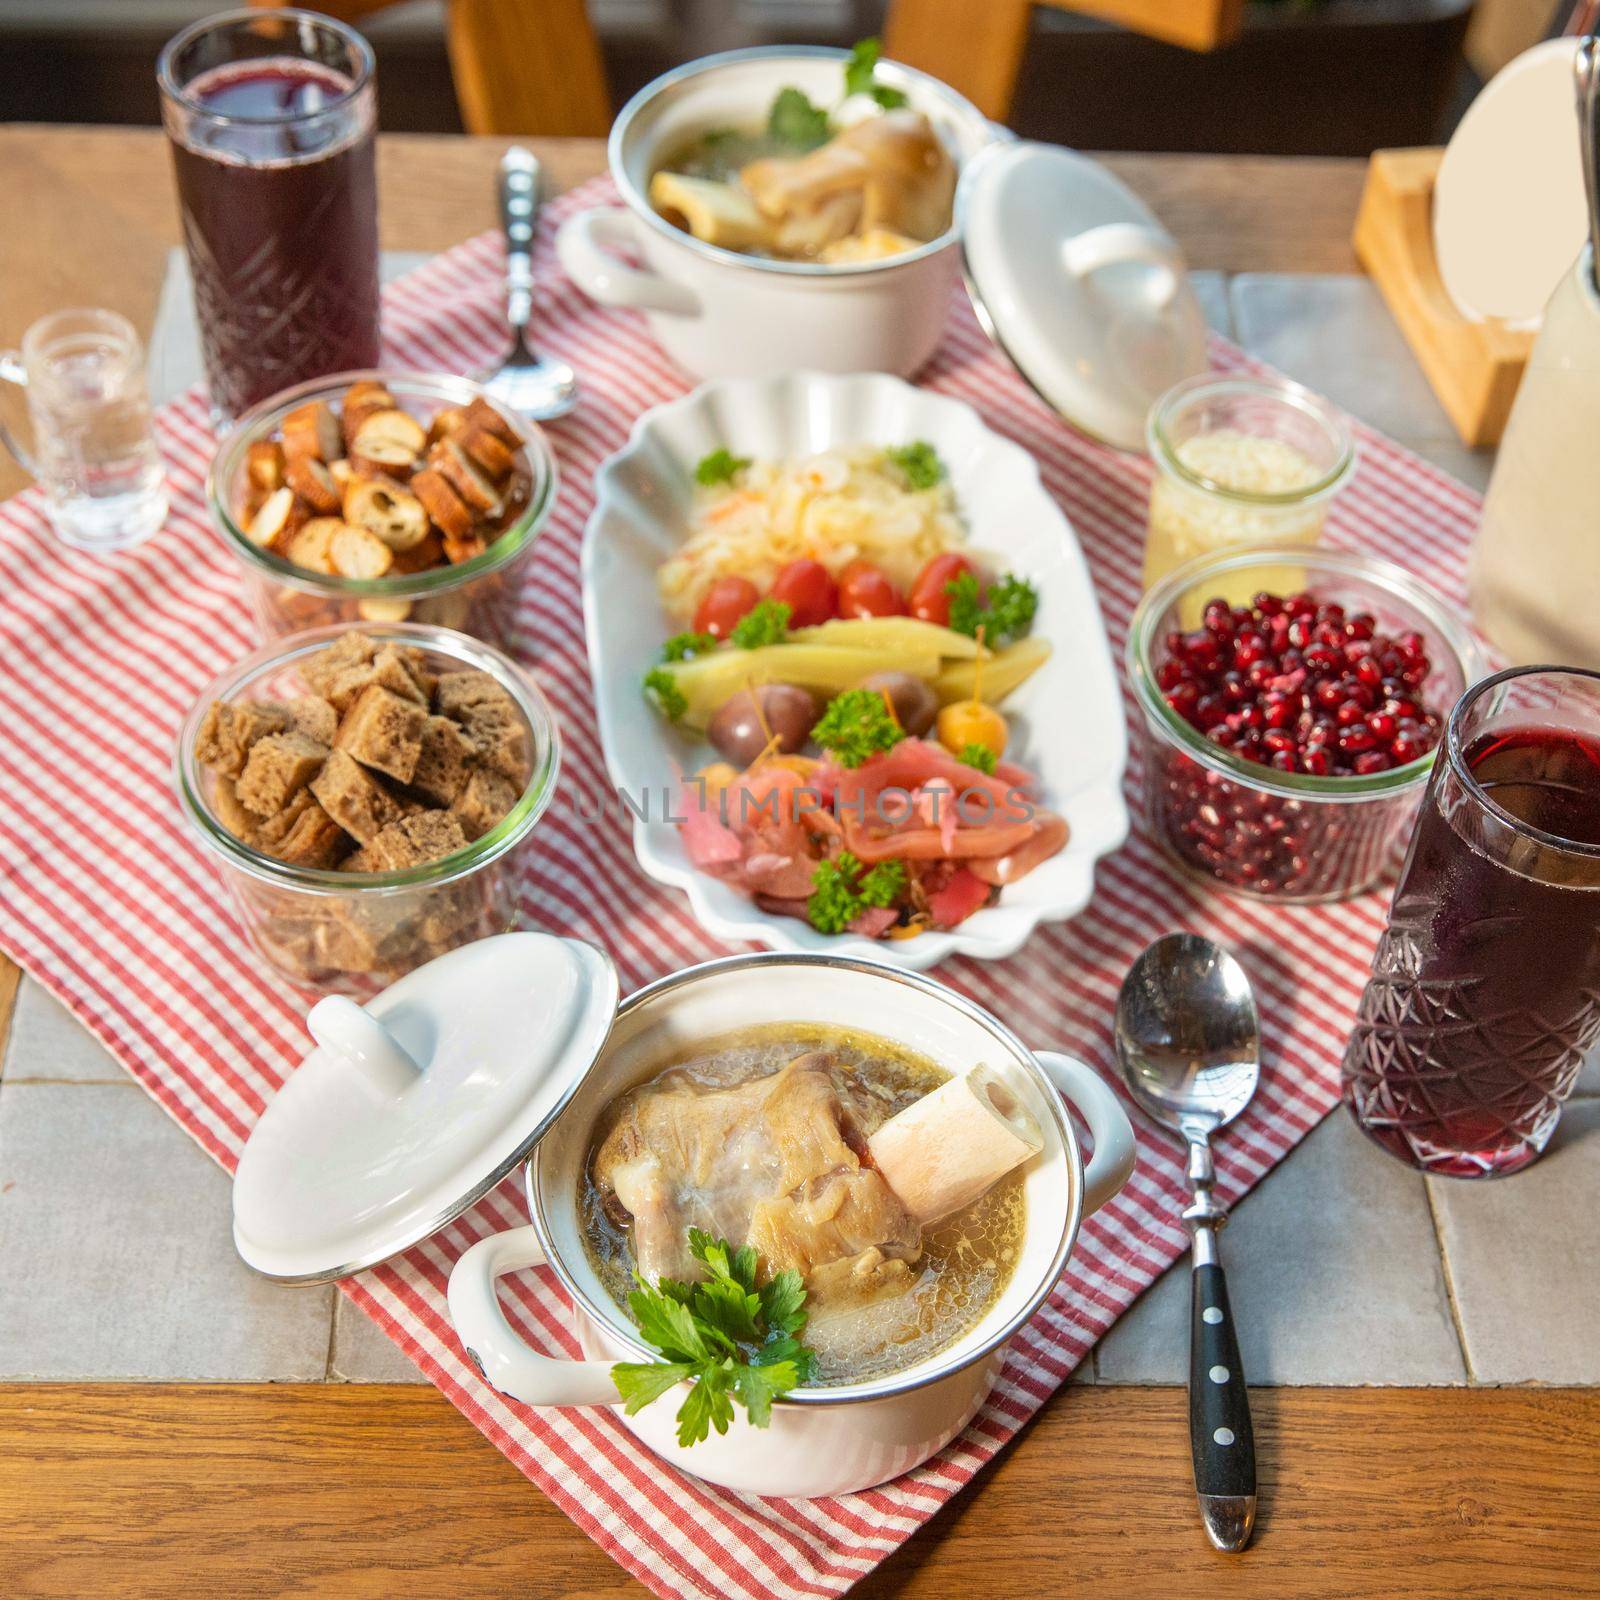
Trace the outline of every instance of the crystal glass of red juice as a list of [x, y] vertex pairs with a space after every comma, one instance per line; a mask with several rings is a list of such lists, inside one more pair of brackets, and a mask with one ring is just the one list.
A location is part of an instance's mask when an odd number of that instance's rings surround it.
[[1420, 1170], [1458, 1177], [1502, 1176], [1517, 1171], [1543, 1153], [1583, 1064], [1600, 1050], [1600, 673], [1553, 667], [1528, 667], [1500, 673], [1467, 690], [1451, 714], [1343, 1064], [1343, 1097], [1360, 1126], [1383, 1147]]
[[171, 144], [213, 414], [227, 420], [284, 388], [315, 377], [379, 364], [378, 250], [374, 153], [375, 103], [372, 50], [352, 28], [310, 12], [284, 9], [227, 12], [195, 23], [168, 42], [157, 65], [165, 125]]

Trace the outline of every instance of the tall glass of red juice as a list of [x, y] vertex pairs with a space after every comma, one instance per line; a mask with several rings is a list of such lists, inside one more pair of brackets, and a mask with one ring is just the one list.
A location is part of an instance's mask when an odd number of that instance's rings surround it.
[[374, 153], [375, 97], [371, 47], [349, 27], [311, 12], [285, 9], [228, 12], [197, 22], [167, 43], [158, 65], [164, 122], [171, 144], [213, 413], [230, 419], [262, 399], [302, 380], [379, 363], [378, 250]]
[[1379, 1144], [1421, 1170], [1460, 1177], [1500, 1176], [1517, 1171], [1544, 1151], [1583, 1064], [1600, 1053], [1600, 673], [1532, 666], [1501, 673], [1469, 689], [1451, 714], [1343, 1065], [1343, 1097], [1358, 1122]]

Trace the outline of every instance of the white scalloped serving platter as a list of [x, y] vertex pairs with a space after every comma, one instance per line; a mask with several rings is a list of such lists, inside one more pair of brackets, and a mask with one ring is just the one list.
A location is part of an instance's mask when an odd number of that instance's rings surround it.
[[[713, 382], [640, 416], [627, 445], [602, 465], [595, 478], [595, 507], [586, 528], [582, 565], [588, 647], [604, 753], [612, 782], [623, 794], [652, 800], [648, 819], [634, 816], [636, 858], [649, 877], [684, 891], [702, 928], [721, 939], [792, 951], [831, 951], [921, 970], [955, 954], [994, 960], [1014, 954], [1040, 923], [1068, 920], [1088, 904], [1096, 859], [1120, 847], [1129, 829], [1121, 785], [1127, 750], [1123, 705], [1096, 597], [1076, 537], [1023, 449], [990, 431], [971, 407], [880, 374], [838, 376], [800, 373], [773, 379]], [[784, 458], [855, 444], [895, 445], [924, 438], [947, 465], [974, 551], [1035, 581], [1042, 596], [1035, 626], [1054, 646], [1048, 663], [1005, 702], [1015, 759], [1040, 775], [1043, 803], [1067, 816], [1069, 845], [957, 929], [898, 942], [823, 935], [798, 920], [764, 913], [740, 891], [695, 870], [660, 802], [680, 771], [691, 772], [714, 755], [665, 724], [646, 703], [639, 685], [673, 626], [658, 601], [655, 570], [687, 537], [696, 462], [719, 446], [753, 459]]]

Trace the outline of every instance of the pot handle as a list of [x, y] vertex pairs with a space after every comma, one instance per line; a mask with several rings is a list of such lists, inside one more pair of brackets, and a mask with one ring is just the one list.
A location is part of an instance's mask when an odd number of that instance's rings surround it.
[[1136, 262], [1163, 269], [1156, 298], [1157, 309], [1163, 309], [1175, 299], [1185, 278], [1186, 264], [1176, 244], [1157, 230], [1135, 223], [1107, 223], [1087, 229], [1071, 238], [1065, 246], [1063, 257], [1067, 272], [1081, 279], [1087, 279], [1104, 267]]
[[1138, 1154], [1131, 1122], [1114, 1094], [1088, 1065], [1056, 1052], [1038, 1051], [1034, 1055], [1047, 1077], [1088, 1126], [1094, 1141], [1093, 1153], [1084, 1173], [1084, 1216], [1098, 1210], [1121, 1190], [1132, 1173]]
[[640, 248], [639, 221], [623, 208], [593, 208], [579, 213], [563, 223], [556, 237], [556, 255], [570, 278], [591, 298], [607, 306], [630, 307], [682, 316], [698, 316], [702, 308], [699, 298], [690, 289], [659, 274], [627, 265], [614, 253], [617, 248]]
[[547, 1357], [532, 1350], [514, 1330], [498, 1300], [495, 1281], [504, 1274], [544, 1264], [546, 1259], [532, 1225], [495, 1234], [474, 1244], [458, 1260], [447, 1283], [450, 1318], [470, 1358], [492, 1387], [513, 1398], [534, 1405], [599, 1405], [620, 1403], [611, 1372], [611, 1363]]

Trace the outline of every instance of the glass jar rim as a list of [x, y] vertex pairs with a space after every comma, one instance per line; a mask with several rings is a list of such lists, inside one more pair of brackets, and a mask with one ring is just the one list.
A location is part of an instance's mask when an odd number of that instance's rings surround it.
[[[240, 416], [219, 445], [207, 474], [205, 493], [213, 518], [238, 558], [269, 573], [274, 582], [307, 592], [345, 597], [411, 599], [448, 591], [504, 567], [540, 533], [554, 505], [559, 484], [559, 468], [542, 429], [530, 420], [510, 414], [479, 385], [455, 376], [376, 369], [357, 369], [305, 381], [264, 399]], [[333, 395], [361, 381], [376, 381], [462, 406], [480, 398], [493, 407], [518, 432], [534, 476], [527, 507], [483, 552], [467, 561], [408, 574], [359, 579], [311, 572], [254, 543], [237, 523], [224, 495], [249, 447], [286, 412], [305, 400]]]
[[[1325, 399], [1293, 380], [1206, 372], [1181, 380], [1154, 402], [1147, 419], [1146, 435], [1149, 452], [1158, 465], [1191, 487], [1239, 505], [1280, 508], [1310, 504], [1333, 494], [1353, 471], [1357, 451], [1349, 426]], [[1203, 394], [1253, 393], [1301, 413], [1325, 431], [1337, 450], [1334, 465], [1310, 484], [1284, 491], [1257, 491], [1234, 488], [1197, 471], [1182, 461], [1169, 432], [1172, 412]]]
[[1289, 798], [1362, 802], [1388, 798], [1426, 781], [1438, 753], [1438, 746], [1404, 766], [1367, 777], [1286, 773], [1231, 753], [1214, 744], [1168, 705], [1156, 682], [1150, 655], [1158, 617], [1199, 581], [1258, 566], [1288, 566], [1365, 579], [1380, 584], [1421, 615], [1453, 651], [1465, 685], [1462, 699], [1475, 683], [1482, 666], [1481, 653], [1469, 633], [1450, 615], [1444, 600], [1400, 566], [1356, 552], [1303, 547], [1251, 545], [1248, 549], [1202, 555], [1172, 570], [1140, 599], [1129, 627], [1126, 652], [1127, 672], [1144, 715], [1198, 762], [1248, 786]]
[[[254, 6], [203, 16], [183, 28], [164, 45], [157, 60], [157, 81], [160, 92], [189, 112], [217, 126], [249, 126], [266, 127], [314, 121], [342, 109], [370, 85], [375, 71], [375, 56], [370, 44], [358, 31], [338, 19], [306, 9], [294, 7], [263, 8]], [[202, 35], [236, 25], [276, 20], [321, 29], [338, 37], [348, 47], [357, 66], [349, 87], [313, 111], [288, 117], [221, 112], [194, 98], [177, 78], [176, 63], [179, 53]]]
[[1462, 740], [1462, 727], [1467, 713], [1484, 694], [1498, 690], [1512, 680], [1542, 674], [1585, 679], [1600, 686], [1600, 671], [1552, 664], [1532, 664], [1507, 668], [1466, 687], [1447, 719], [1443, 743], [1452, 771], [1476, 801], [1486, 810], [1518, 835], [1553, 850], [1590, 859], [1600, 859], [1600, 844], [1571, 839], [1537, 827], [1516, 816], [1498, 803], [1476, 778], [1466, 761]]
[[[222, 858], [260, 880], [304, 892], [347, 895], [368, 890], [389, 891], [436, 886], [464, 877], [502, 855], [525, 838], [553, 800], [561, 765], [561, 737], [554, 711], [534, 680], [510, 658], [479, 640], [447, 628], [411, 623], [353, 625], [337, 623], [295, 634], [262, 647], [214, 678], [202, 691], [183, 721], [174, 755], [174, 777], [182, 807], [206, 845]], [[450, 855], [409, 868], [386, 872], [360, 873], [288, 864], [245, 843], [220, 821], [206, 797], [195, 750], [199, 727], [210, 706], [274, 669], [282, 669], [352, 632], [361, 632], [381, 642], [414, 645], [491, 674], [512, 696], [529, 725], [535, 747], [531, 774], [516, 804], [494, 828]]]

